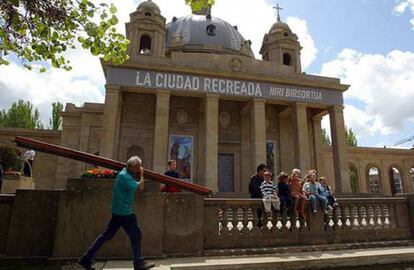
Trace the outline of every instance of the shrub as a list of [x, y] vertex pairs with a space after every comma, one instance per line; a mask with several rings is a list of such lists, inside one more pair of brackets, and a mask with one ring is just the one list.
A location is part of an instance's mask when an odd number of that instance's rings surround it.
[[16, 171], [20, 171], [21, 169], [22, 163], [20, 159], [21, 152], [16, 148], [15, 147], [5, 146], [1, 146], [0, 149], [0, 160], [4, 169], [5, 170], [12, 169], [10, 170]]

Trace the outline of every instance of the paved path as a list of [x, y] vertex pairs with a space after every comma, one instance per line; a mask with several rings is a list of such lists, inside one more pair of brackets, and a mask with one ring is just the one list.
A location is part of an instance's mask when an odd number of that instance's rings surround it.
[[[211, 269], [215, 270], [234, 269], [264, 269], [268, 270], [289, 269], [315, 269], [320, 267], [345, 266], [352, 266], [372, 264], [383, 264], [405, 262], [414, 262], [414, 247], [398, 247], [396, 248], [386, 248], [343, 250], [324, 252], [306, 252], [298, 254], [256, 255], [251, 255], [227, 257], [212, 257], [184, 258], [160, 260], [153, 261], [157, 264], [154, 270], [202, 270]], [[96, 269], [111, 270], [132, 270], [131, 261], [108, 261], [95, 264]], [[409, 270], [414, 270], [414, 265], [413, 268]]]

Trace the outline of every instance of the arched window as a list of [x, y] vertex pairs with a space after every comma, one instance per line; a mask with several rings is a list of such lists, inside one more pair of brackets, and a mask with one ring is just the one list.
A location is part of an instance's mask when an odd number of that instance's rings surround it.
[[350, 181], [352, 193], [359, 193], [360, 191], [359, 184], [359, 180], [358, 171], [355, 165], [350, 163], [349, 168]]
[[292, 61], [291, 57], [289, 53], [284, 53], [283, 56], [283, 65], [291, 66], [292, 65]]
[[403, 193], [402, 184], [402, 180], [401, 171], [395, 167], [391, 167], [389, 171], [389, 176], [391, 187], [392, 195], [394, 195], [398, 193]]
[[141, 36], [139, 46], [139, 54], [144, 55], [150, 55], [151, 53], [151, 37], [148, 35], [145, 34]]
[[410, 177], [412, 188], [412, 192], [414, 192], [414, 167], [411, 167], [410, 172], [409, 170]]
[[152, 16], [151, 12], [147, 11], [146, 13], [145, 11], [145, 16], [150, 17]]
[[371, 167], [369, 168], [368, 169], [368, 179], [369, 189], [370, 193], [379, 194], [381, 194], [380, 177], [380, 172], [378, 168], [376, 167]]

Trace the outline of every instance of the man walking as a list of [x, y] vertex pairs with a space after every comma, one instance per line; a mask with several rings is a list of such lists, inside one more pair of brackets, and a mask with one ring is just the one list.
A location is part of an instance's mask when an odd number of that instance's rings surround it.
[[[79, 261], [79, 263], [85, 270], [95, 270], [92, 266], [92, 261], [96, 253], [103, 244], [112, 239], [118, 230], [122, 227], [128, 236], [130, 241], [134, 259], [134, 270], [140, 270], [149, 269], [155, 266], [144, 261], [141, 255], [141, 231], [138, 226], [137, 219], [132, 208], [136, 191], [142, 192], [144, 189], [143, 167], [141, 167], [142, 161], [139, 157], [133, 155], [127, 162], [127, 168], [124, 168], [118, 175], [114, 184], [112, 196], [112, 217], [108, 224], [107, 229], [98, 237]], [[139, 172], [138, 180], [136, 178]]]

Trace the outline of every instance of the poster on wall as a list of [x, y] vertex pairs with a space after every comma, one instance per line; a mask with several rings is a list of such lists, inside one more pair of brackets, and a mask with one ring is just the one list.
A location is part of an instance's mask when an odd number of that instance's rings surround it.
[[180, 178], [192, 182], [193, 145], [193, 136], [181, 135], [170, 135], [169, 140], [169, 159], [176, 160], [177, 166], [177, 170], [180, 176]]
[[267, 141], [266, 144], [266, 164], [268, 169], [270, 170], [273, 175], [273, 179], [275, 179], [275, 173], [277, 173], [275, 170], [275, 143], [272, 141]]

